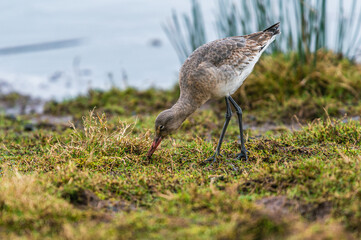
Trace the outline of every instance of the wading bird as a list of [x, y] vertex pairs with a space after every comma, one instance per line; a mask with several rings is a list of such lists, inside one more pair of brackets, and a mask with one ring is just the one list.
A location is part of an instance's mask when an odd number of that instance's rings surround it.
[[170, 108], [160, 113], [156, 119], [155, 124], [155, 138], [146, 157], [150, 158], [160, 143], [164, 138], [178, 129], [188, 116], [194, 112], [202, 105], [209, 100], [225, 97], [226, 107], [227, 107], [225, 121], [215, 153], [205, 162], [215, 162], [220, 154], [221, 145], [228, 125], [232, 115], [231, 104], [234, 106], [237, 114], [240, 133], [241, 145], [241, 152], [237, 155], [237, 159], [248, 158], [243, 136], [242, 115], [242, 110], [231, 96], [243, 83], [252, 71], [255, 65], [266, 48], [274, 41], [276, 36], [280, 33], [279, 28], [280, 23], [276, 23], [265, 30], [251, 34], [242, 36], [229, 37], [213, 41], [203, 45], [196, 49], [187, 59], [181, 68], [179, 76], [180, 96], [177, 102]]

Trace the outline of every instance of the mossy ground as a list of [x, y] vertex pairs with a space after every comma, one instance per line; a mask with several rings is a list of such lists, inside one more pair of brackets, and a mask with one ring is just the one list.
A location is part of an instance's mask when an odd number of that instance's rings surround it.
[[[84, 129], [69, 129], [62, 131], [39, 130], [31, 132], [23, 132], [21, 124], [13, 122], [2, 117], [0, 154], [2, 166], [2, 173], [0, 202], [1, 210], [0, 233], [3, 238], [57, 238], [80, 239], [160, 238], [281, 239], [348, 239], [361, 236], [361, 123], [356, 121], [317, 121], [296, 132], [285, 131], [277, 136], [255, 137], [252, 131], [247, 132], [248, 140], [246, 145], [251, 154], [248, 160], [239, 161], [234, 159], [235, 153], [240, 152], [236, 121], [231, 124], [222, 152], [223, 156], [217, 164], [205, 166], [201, 162], [213, 153], [219, 128], [208, 128], [207, 122], [209, 111], [205, 110], [196, 114], [172, 139], [167, 139], [150, 162], [144, 157], [151, 143], [150, 126], [154, 116], [136, 120], [134, 116], [127, 119], [114, 118], [109, 121], [103, 116], [90, 115], [84, 119]], [[195, 129], [196, 134], [187, 128]]]
[[[211, 155], [214, 151], [225, 115], [209, 107], [198, 111], [187, 120], [176, 134], [164, 141], [150, 161], [145, 156], [151, 144], [155, 112], [168, 106], [176, 97], [176, 88], [173, 96], [158, 92], [169, 100], [163, 99], [155, 109], [141, 114], [129, 111], [137, 96], [146, 93], [133, 90], [121, 91], [114, 89], [109, 92], [99, 93], [98, 97], [108, 95], [114, 100], [114, 92], [128, 96], [122, 103], [123, 112], [106, 111], [108, 100], [99, 105], [97, 98], [84, 97], [86, 104], [78, 109], [85, 117], [77, 127], [39, 128], [25, 132], [26, 116], [15, 119], [0, 115], [0, 151], [1, 173], [0, 196], [0, 239], [176, 239], [359, 239], [361, 235], [361, 121], [338, 120], [330, 118], [322, 107], [316, 111], [324, 116], [323, 120], [313, 120], [295, 132], [284, 127], [263, 131], [250, 129], [246, 131], [246, 147], [250, 152], [248, 160], [235, 160], [235, 155], [240, 149], [236, 115], [232, 118], [222, 149], [223, 156], [214, 165], [203, 165], [202, 161]], [[252, 122], [252, 115], [273, 113], [260, 108], [250, 108], [245, 114], [245, 118]], [[89, 112], [86, 108], [95, 107], [87, 102], [95, 100], [98, 111]], [[140, 105], [146, 112], [147, 106], [146, 102]], [[54, 110], [67, 105], [59, 103]], [[75, 106], [77, 101], [71, 101], [68, 106]], [[108, 118], [103, 115], [103, 111], [109, 112]], [[151, 101], [158, 101], [151, 93]], [[304, 98], [300, 95], [297, 100], [302, 102]], [[285, 106], [275, 104], [279, 110]]]

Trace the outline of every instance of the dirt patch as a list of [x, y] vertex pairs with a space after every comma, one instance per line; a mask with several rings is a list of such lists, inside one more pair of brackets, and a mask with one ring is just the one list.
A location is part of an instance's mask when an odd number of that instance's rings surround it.
[[[296, 131], [301, 129], [302, 127], [302, 125], [298, 122], [293, 121], [289, 124], [280, 125], [272, 122], [266, 122], [262, 124], [259, 124], [256, 120], [255, 122], [254, 120], [250, 122], [246, 122], [244, 125], [244, 129], [246, 130], [249, 129], [254, 131], [258, 131], [261, 134], [266, 133], [264, 132], [271, 131], [275, 133], [275, 134], [284, 132], [289, 131]], [[254, 119], [255, 119], [255, 117], [251, 117], [251, 120]], [[290, 119], [287, 119], [287, 121], [290, 121]]]
[[276, 213], [287, 214], [291, 213], [291, 209], [299, 205], [297, 201], [287, 199], [285, 196], [273, 196], [271, 197], [267, 197], [256, 201], [256, 205], [261, 205], [267, 210], [272, 213]]
[[250, 156], [250, 161], [255, 161], [261, 158], [263, 162], [273, 163], [276, 161], [280, 163], [285, 162], [292, 162], [300, 159], [301, 158], [310, 157], [321, 153], [323, 148], [319, 148], [300, 146], [293, 146], [286, 143], [282, 143], [278, 141], [269, 139], [259, 139], [253, 142], [254, 149], [257, 151], [258, 158]]
[[252, 193], [259, 190], [261, 188], [270, 192], [274, 192], [275, 193], [294, 185], [296, 180], [292, 179], [285, 179], [282, 181], [276, 180], [272, 177], [263, 177], [265, 178], [255, 179], [249, 180], [240, 185], [239, 188], [240, 193], [245, 194]]
[[315, 149], [308, 147], [297, 147], [286, 144], [279, 143], [279, 142], [274, 140], [262, 139], [256, 143], [255, 149], [258, 150], [262, 150], [272, 154], [285, 153], [292, 155], [297, 154], [303, 155], [310, 156], [316, 153]]
[[94, 209], [98, 209], [98, 210], [102, 209], [113, 212], [117, 212], [124, 211], [128, 212], [136, 209], [136, 207], [135, 206], [124, 201], [118, 201], [102, 200], [97, 197], [92, 191], [85, 189], [79, 189], [78, 191], [74, 192], [71, 194], [63, 194], [63, 198], [65, 198], [69, 200], [72, 204], [79, 208], [86, 208], [90, 207]]
[[327, 218], [327, 216], [329, 216], [332, 210], [332, 203], [330, 202], [321, 202], [323, 203], [309, 204], [304, 204], [300, 205], [299, 211], [302, 216], [311, 221], [320, 220]]
[[285, 196], [270, 196], [272, 197], [267, 197], [256, 201], [256, 204], [261, 205], [268, 211], [272, 214], [289, 215], [287, 214], [295, 213], [299, 214], [305, 218], [310, 221], [322, 220], [326, 218], [331, 213], [332, 207], [331, 202], [325, 202], [313, 204], [309, 203], [305, 203], [302, 201], [291, 199], [289, 199]]

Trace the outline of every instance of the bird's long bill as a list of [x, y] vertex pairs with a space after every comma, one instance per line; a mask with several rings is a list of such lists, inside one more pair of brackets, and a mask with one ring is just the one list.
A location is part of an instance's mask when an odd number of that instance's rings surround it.
[[160, 136], [158, 137], [156, 137], [153, 142], [150, 149], [149, 150], [147, 154], [148, 159], [150, 159], [152, 155], [155, 151], [161, 142], [163, 138]]

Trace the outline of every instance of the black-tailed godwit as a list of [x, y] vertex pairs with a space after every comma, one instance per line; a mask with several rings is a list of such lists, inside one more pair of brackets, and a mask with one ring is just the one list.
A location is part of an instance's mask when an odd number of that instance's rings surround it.
[[232, 104], [237, 111], [241, 142], [241, 152], [237, 155], [237, 159], [248, 158], [243, 134], [242, 117], [242, 110], [231, 96], [243, 83], [252, 71], [255, 65], [266, 48], [274, 41], [276, 36], [280, 33], [279, 28], [280, 23], [276, 23], [265, 30], [251, 34], [242, 36], [229, 37], [213, 41], [203, 45], [196, 49], [187, 59], [181, 68], [179, 76], [180, 92], [180, 96], [177, 102], [170, 108], [160, 113], [156, 119], [155, 124], [155, 137], [152, 145], [147, 155], [149, 159], [164, 138], [178, 129], [188, 116], [189, 116], [208, 100], [225, 97], [226, 104], [227, 108], [226, 113], [226, 118], [215, 153], [205, 161], [214, 162], [220, 154], [221, 145], [229, 122], [232, 116], [232, 112], [230, 104]]

